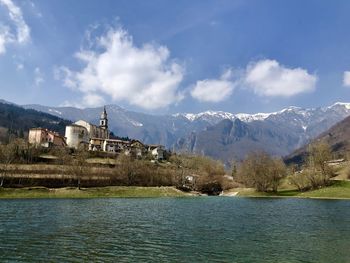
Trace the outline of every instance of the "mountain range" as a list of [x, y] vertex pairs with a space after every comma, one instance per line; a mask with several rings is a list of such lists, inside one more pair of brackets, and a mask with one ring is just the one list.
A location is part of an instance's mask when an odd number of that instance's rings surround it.
[[[289, 107], [278, 112], [250, 114], [241, 113], [237, 114], [219, 111], [208, 111], [196, 114], [190, 113], [181, 113], [170, 115], [155, 115], [135, 112], [127, 110], [115, 105], [106, 105], [108, 114], [110, 130], [119, 136], [126, 136], [137, 139], [149, 144], [162, 144], [175, 151], [202, 154], [224, 161], [227, 165], [233, 159], [240, 160], [249, 152], [255, 150], [263, 150], [273, 155], [282, 156], [289, 154], [325, 131], [338, 122], [350, 115], [350, 103], [338, 102], [330, 106], [308, 109], [297, 107]], [[53, 107], [38, 105], [23, 105], [27, 109], [32, 109], [74, 121], [81, 119], [97, 124], [103, 107], [82, 109], [71, 107]]]

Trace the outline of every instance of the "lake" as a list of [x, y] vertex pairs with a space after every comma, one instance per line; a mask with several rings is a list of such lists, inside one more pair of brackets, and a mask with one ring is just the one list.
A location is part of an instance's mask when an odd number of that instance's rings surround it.
[[216, 197], [195, 197], [193, 198], [160, 198], [54, 199], [0, 200], [0, 262], [6, 262], [318, 262], [350, 262], [350, 201], [295, 199]]

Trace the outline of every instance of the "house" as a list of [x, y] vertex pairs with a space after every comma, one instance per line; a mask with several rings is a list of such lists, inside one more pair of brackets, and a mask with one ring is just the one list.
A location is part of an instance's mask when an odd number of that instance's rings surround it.
[[117, 152], [128, 151], [126, 152], [130, 151], [130, 146], [131, 148], [130, 141], [126, 141], [117, 139], [106, 139], [104, 141], [102, 150], [106, 152], [119, 153]]
[[164, 157], [165, 150], [163, 145], [148, 145], [148, 152], [150, 152], [155, 159], [158, 160], [163, 160], [165, 156]]
[[145, 155], [147, 152], [146, 146], [143, 143], [138, 140], [132, 140], [130, 145], [131, 147], [131, 151], [134, 156], [138, 158], [139, 158]]
[[327, 161], [326, 163], [331, 166], [336, 166], [341, 164], [345, 162], [345, 159], [343, 158], [339, 159], [338, 159]]
[[29, 130], [29, 133], [28, 140], [31, 144], [48, 148], [54, 146], [61, 147], [63, 147], [67, 146], [65, 137], [61, 136], [57, 132], [51, 131], [47, 129], [41, 128], [33, 128]]
[[89, 150], [92, 151], [103, 151], [104, 143], [105, 140], [100, 138], [91, 138], [89, 141]]

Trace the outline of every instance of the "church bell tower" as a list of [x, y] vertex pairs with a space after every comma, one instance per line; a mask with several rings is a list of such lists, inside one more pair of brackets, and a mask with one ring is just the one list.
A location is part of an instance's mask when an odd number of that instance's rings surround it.
[[105, 106], [104, 107], [104, 108], [100, 118], [100, 127], [103, 129], [108, 130], [108, 121], [107, 114]]

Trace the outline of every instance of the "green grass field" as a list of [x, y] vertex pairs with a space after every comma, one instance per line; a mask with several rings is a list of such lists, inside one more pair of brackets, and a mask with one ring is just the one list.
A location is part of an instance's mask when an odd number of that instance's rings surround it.
[[333, 183], [331, 186], [320, 188], [320, 189], [303, 192], [300, 192], [294, 189], [289, 189], [281, 190], [276, 193], [263, 193], [257, 192], [253, 189], [248, 188], [239, 190], [237, 196], [252, 197], [290, 197], [309, 198], [313, 198], [336, 199], [350, 199], [350, 181], [333, 181]]
[[9, 198], [82, 198], [125, 197], [176, 197], [189, 196], [189, 194], [183, 192], [173, 187], [133, 187], [113, 186], [108, 187], [102, 187], [84, 188], [80, 190], [76, 188], [60, 188], [52, 189], [41, 187], [15, 188], [0, 188], [0, 199]]

